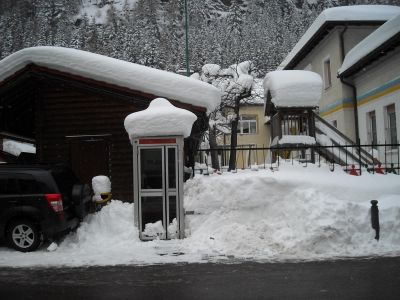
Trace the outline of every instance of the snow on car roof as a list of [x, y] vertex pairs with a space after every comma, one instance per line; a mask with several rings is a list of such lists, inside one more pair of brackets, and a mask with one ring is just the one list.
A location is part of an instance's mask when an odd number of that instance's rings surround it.
[[14, 53], [0, 61], [0, 82], [11, 76], [28, 65], [33, 64], [80, 76], [155, 95], [178, 101], [196, 106], [207, 108], [208, 111], [212, 111], [220, 104], [221, 98], [220, 91], [211, 85], [191, 78], [169, 72], [148, 67], [85, 51], [67, 48], [46, 46], [27, 48]]
[[361, 60], [367, 56], [386, 42], [396, 35], [400, 33], [400, 13], [398, 16], [388, 21], [364, 39], [347, 53], [347, 54], [340, 69], [338, 71], [339, 76], [344, 73], [351, 68]]
[[323, 11], [312, 24], [277, 69], [284, 69], [317, 34], [323, 27], [326, 23], [333, 22], [341, 22], [378, 21], [386, 21], [394, 17], [400, 13], [400, 7], [387, 5], [357, 5], [353, 6], [347, 6], [330, 8]]
[[322, 80], [319, 74], [310, 71], [296, 70], [283, 70], [279, 71], [274, 71], [267, 74], [264, 80], [264, 92], [266, 101], [268, 101], [268, 92], [270, 92], [271, 96], [270, 100], [274, 103], [276, 107], [315, 107], [319, 105], [322, 93]]

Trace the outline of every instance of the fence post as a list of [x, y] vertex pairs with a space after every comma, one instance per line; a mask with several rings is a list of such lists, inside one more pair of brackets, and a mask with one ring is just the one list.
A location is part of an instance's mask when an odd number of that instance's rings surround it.
[[399, 146], [399, 142], [397, 139], [397, 153], [398, 159], [397, 157], [398, 166], [396, 174], [400, 174], [400, 150], [398, 146]]
[[380, 235], [379, 215], [379, 210], [377, 205], [378, 203], [378, 201], [376, 200], [372, 200], [371, 203], [371, 225], [373, 229], [374, 229], [376, 233], [375, 238], [378, 242], [379, 241]]
[[362, 165], [361, 150], [361, 144], [359, 140], [358, 142], [358, 146], [359, 162], [359, 166], [360, 172], [359, 174], [361, 177], [362, 173]]

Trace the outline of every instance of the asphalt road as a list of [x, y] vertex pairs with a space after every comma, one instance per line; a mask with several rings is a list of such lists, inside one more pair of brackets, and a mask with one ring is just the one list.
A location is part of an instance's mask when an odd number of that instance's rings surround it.
[[89, 299], [231, 299], [400, 299], [400, 258], [380, 258], [376, 259], [297, 263], [266, 263], [198, 264], [139, 266], [94, 267], [82, 268], [44, 268], [34, 269], [0, 268], [0, 299], [54, 299], [58, 300]]

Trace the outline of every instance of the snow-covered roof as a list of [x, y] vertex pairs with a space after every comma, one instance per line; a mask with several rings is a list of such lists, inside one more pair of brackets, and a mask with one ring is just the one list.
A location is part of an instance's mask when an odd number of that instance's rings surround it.
[[259, 105], [263, 105], [264, 103], [264, 97], [263, 78], [254, 78], [253, 85], [250, 98], [244, 99], [243, 104]]
[[396, 17], [388, 21], [368, 36], [353, 48], [349, 51], [345, 58], [341, 67], [338, 71], [338, 74], [341, 75], [345, 73], [351, 68], [357, 64], [361, 62], [391, 39], [397, 35], [400, 35], [400, 12]]
[[323, 11], [316, 19], [280, 65], [277, 69], [285, 69], [301, 52], [305, 48], [306, 48], [324, 27], [327, 23], [348, 23], [364, 21], [367, 22], [377, 22], [379, 21], [384, 22], [394, 17], [400, 13], [400, 7], [387, 5], [356, 5], [354, 6], [347, 6], [330, 8]]
[[197, 119], [196, 115], [187, 110], [178, 108], [172, 105], [168, 100], [161, 98], [157, 98], [152, 101], [147, 109], [142, 111], [136, 112], [129, 115], [125, 118], [124, 125], [127, 132], [131, 140], [138, 137], [157, 136], [180, 136], [187, 137], [190, 135], [193, 124]]
[[220, 91], [211, 85], [197, 80], [180, 75], [120, 60], [101, 55], [74, 49], [58, 47], [43, 46], [23, 49], [7, 57], [0, 61], [0, 82], [27, 66], [29, 64], [33, 64], [111, 84], [167, 98], [196, 106], [207, 108], [208, 111], [212, 111], [220, 104], [221, 98]]
[[[296, 70], [283, 70], [281, 71], [274, 71], [267, 74], [264, 80], [264, 93], [266, 101], [270, 100], [277, 107], [317, 107], [321, 98], [322, 92], [322, 80], [319, 74], [310, 71]], [[270, 92], [271, 97], [268, 100], [268, 92]]]

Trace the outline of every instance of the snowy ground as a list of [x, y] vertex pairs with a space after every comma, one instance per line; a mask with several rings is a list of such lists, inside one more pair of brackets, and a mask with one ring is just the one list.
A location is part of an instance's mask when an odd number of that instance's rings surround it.
[[[138, 237], [138, 232], [133, 223], [133, 205], [115, 200], [100, 212], [87, 218], [76, 233], [70, 233], [54, 252], [47, 252], [45, 248], [33, 253], [21, 253], [0, 247], [0, 266], [61, 266], [174, 263], [182, 262], [228, 261], [248, 259], [259, 261], [313, 260], [343, 258], [347, 257], [400, 256], [400, 176], [394, 175], [365, 174], [359, 177], [351, 176], [338, 169], [332, 173], [327, 166], [318, 167], [310, 165], [306, 168], [288, 163], [281, 165], [278, 171], [264, 170], [217, 174], [206, 176], [199, 175], [185, 184], [185, 209], [196, 213], [186, 216], [188, 238], [181, 240], [141, 242]], [[379, 242], [374, 241], [374, 232], [371, 228], [369, 211], [371, 199], [379, 200], [381, 231], [381, 238]]]

